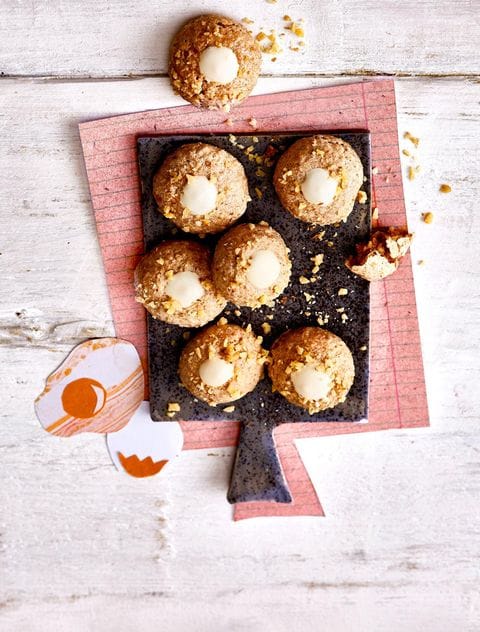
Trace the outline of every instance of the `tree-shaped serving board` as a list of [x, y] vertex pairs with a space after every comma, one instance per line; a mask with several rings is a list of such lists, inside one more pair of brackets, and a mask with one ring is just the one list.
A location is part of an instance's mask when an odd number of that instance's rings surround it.
[[[228, 405], [212, 407], [199, 401], [178, 383], [178, 360], [185, 341], [185, 329], [148, 317], [149, 388], [152, 419], [160, 421], [172, 420], [166, 414], [170, 402], [180, 403], [179, 419], [196, 421], [242, 421], [242, 427], [228, 495], [229, 502], [261, 501], [292, 502], [275, 449], [273, 431], [280, 423], [305, 422], [319, 423], [346, 422], [366, 422], [368, 417], [369, 327], [369, 284], [349, 271], [344, 264], [345, 257], [353, 251], [355, 243], [366, 238], [370, 231], [370, 140], [368, 132], [332, 133], [349, 142], [359, 155], [364, 167], [366, 203], [356, 203], [347, 221], [327, 227], [311, 226], [296, 219], [282, 207], [275, 193], [272, 180], [276, 159], [286, 148], [305, 134], [213, 135], [140, 137], [137, 142], [141, 187], [145, 251], [149, 250], [162, 241], [175, 238], [197, 238], [183, 233], [159, 212], [152, 191], [153, 175], [167, 155], [184, 143], [207, 142], [230, 152], [243, 164], [249, 183], [251, 201], [238, 223], [266, 221], [281, 234], [291, 251], [292, 273], [290, 285], [271, 307], [265, 306], [255, 310], [228, 305], [223, 314], [229, 321], [244, 326], [251, 325], [255, 333], [264, 337], [264, 345], [267, 349], [281, 333], [293, 328], [319, 324], [341, 337], [352, 351], [355, 365], [355, 381], [345, 401], [336, 407], [311, 415], [306, 411], [289, 403], [280, 394], [272, 392], [268, 377], [262, 380], [254, 391], [234, 403], [234, 411], [226, 412]], [[312, 257], [323, 253], [324, 260], [314, 282], [302, 285], [299, 280], [302, 275], [311, 279]], [[213, 249], [219, 234], [201, 240]], [[266, 336], [261, 326], [266, 322], [272, 327]], [[325, 129], [308, 134], [325, 133]]]

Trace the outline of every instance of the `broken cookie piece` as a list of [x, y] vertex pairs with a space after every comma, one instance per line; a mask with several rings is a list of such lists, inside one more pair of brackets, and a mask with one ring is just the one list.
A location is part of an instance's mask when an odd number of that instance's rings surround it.
[[400, 228], [390, 227], [375, 231], [371, 236], [370, 240], [356, 245], [356, 253], [348, 258], [344, 263], [352, 272], [368, 281], [374, 281], [382, 279], [390, 275], [396, 271], [402, 258], [407, 252], [413, 239], [413, 235], [406, 230]]

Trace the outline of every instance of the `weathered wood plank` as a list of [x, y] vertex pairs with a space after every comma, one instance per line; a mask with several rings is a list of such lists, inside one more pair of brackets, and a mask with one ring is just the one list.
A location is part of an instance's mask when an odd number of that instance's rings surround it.
[[434, 74], [471, 74], [480, 71], [479, 51], [480, 31], [477, 2], [468, 0], [409, 0], [399, 2], [340, 0], [321, 2], [314, 0], [268, 2], [232, 3], [227, 7], [223, 0], [176, 2], [174, 11], [170, 0], [148, 0], [106, 2], [57, 0], [48, 2], [24, 0], [17, 1], [9, 0], [0, 5], [0, 72], [16, 75], [79, 76], [101, 77], [165, 73], [168, 44], [173, 34], [186, 19], [203, 12], [225, 12], [237, 19], [247, 17], [255, 21], [252, 27], [256, 33], [261, 28], [282, 30], [284, 23], [282, 18], [286, 13], [294, 19], [304, 18], [307, 44], [303, 54], [286, 49], [275, 63], [266, 57], [263, 67], [264, 74], [337, 74], [366, 72], [383, 73]]

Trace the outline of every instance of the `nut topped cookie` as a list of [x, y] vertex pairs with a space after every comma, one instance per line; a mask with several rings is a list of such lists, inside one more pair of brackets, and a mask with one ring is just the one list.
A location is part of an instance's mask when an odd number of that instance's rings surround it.
[[153, 193], [161, 213], [185, 232], [194, 233], [215, 233], [226, 229], [244, 213], [249, 199], [248, 184], [244, 169], [240, 162], [228, 152], [213, 145], [202, 143], [192, 143], [183, 145], [166, 158], [155, 175], [153, 182]]
[[363, 167], [359, 157], [350, 145], [338, 137], [327, 135], [318, 135], [304, 138], [297, 141], [280, 156], [274, 174], [274, 187], [283, 206], [293, 215], [303, 221], [320, 225], [332, 224], [346, 219], [351, 212], [358, 192], [363, 182]]
[[256, 83], [261, 68], [261, 52], [255, 40], [244, 26], [228, 18], [217, 15], [202, 15], [187, 22], [176, 35], [170, 47], [169, 74], [173, 88], [185, 99], [194, 105], [211, 109], [223, 108], [228, 110], [230, 105], [240, 102], [249, 95]]
[[182, 352], [179, 364], [179, 372], [182, 383], [193, 395], [213, 406], [234, 401], [252, 391], [263, 376], [263, 368], [267, 355], [261, 346], [262, 339], [254, 335], [250, 326], [245, 329], [237, 325], [227, 323], [225, 319], [220, 319], [220, 322], [207, 328], [190, 340]]
[[291, 268], [288, 249], [280, 234], [269, 226], [265, 221], [258, 224], [241, 224], [228, 231], [219, 241], [214, 253], [212, 268], [212, 274], [215, 285], [225, 298], [238, 306], [247, 306], [255, 308], [268, 303], [280, 295], [289, 283]]
[[200, 327], [214, 319], [225, 307], [226, 301], [213, 286], [211, 275], [211, 257], [208, 248], [198, 243], [187, 241], [169, 241], [159, 245], [142, 258], [135, 271], [134, 278], [136, 300], [141, 303], [154, 318], [183, 327]]
[[352, 355], [346, 344], [339, 337], [328, 331], [319, 327], [305, 327], [285, 332], [276, 340], [271, 349], [268, 371], [274, 391], [278, 391], [290, 402], [307, 410], [311, 414], [333, 407], [344, 401], [353, 383], [355, 372]]

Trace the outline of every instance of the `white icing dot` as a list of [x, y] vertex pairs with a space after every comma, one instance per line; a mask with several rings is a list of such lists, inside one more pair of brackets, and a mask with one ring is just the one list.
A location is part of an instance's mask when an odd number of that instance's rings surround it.
[[218, 47], [212, 46], [204, 49], [200, 55], [199, 65], [201, 73], [208, 82], [215, 82], [221, 84], [227, 84], [232, 82], [237, 76], [239, 68], [238, 60], [233, 50], [227, 47]]
[[301, 187], [303, 195], [307, 201], [313, 204], [321, 204], [328, 205], [333, 201], [338, 187], [338, 182], [337, 178], [330, 176], [329, 172], [322, 168], [315, 168], [308, 171]]
[[196, 301], [203, 297], [205, 293], [205, 291], [196, 273], [189, 271], [184, 271], [173, 275], [168, 281], [166, 285], [165, 291], [168, 296], [179, 303], [182, 308], [188, 308]]
[[273, 285], [280, 274], [281, 270], [281, 266], [277, 256], [272, 250], [258, 250], [253, 255], [249, 266], [246, 273], [248, 282], [257, 289], [264, 289]]
[[308, 365], [292, 373], [291, 379], [295, 389], [299, 396], [309, 401], [313, 401], [326, 398], [332, 386], [332, 381], [330, 377], [327, 373], [318, 370], [313, 367]]
[[234, 374], [234, 368], [232, 364], [220, 358], [210, 358], [202, 363], [199, 368], [199, 375], [203, 383], [211, 387], [219, 387], [225, 384], [230, 380], [231, 380]]
[[193, 215], [198, 216], [207, 214], [215, 209], [217, 197], [217, 187], [205, 176], [195, 176], [187, 175], [187, 183], [183, 189], [180, 200], [183, 207], [189, 210]]

